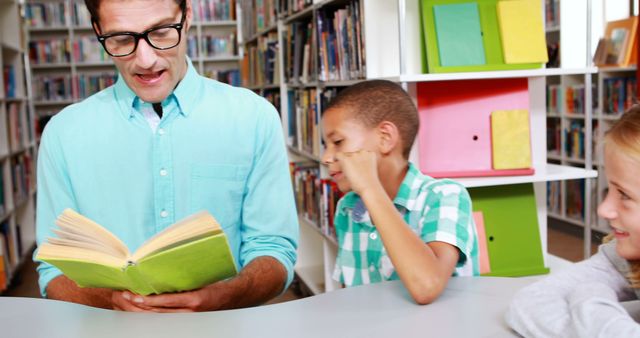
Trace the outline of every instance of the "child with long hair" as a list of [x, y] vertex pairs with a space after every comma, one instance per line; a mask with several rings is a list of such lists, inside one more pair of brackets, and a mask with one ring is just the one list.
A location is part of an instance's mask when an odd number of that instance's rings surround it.
[[640, 105], [636, 105], [623, 115], [606, 134], [604, 141], [604, 158], [608, 189], [606, 197], [598, 207], [598, 215], [608, 221], [613, 231], [599, 248], [598, 253], [590, 258], [521, 290], [515, 297], [506, 316], [507, 323], [522, 336], [531, 337], [640, 337], [640, 327], [619, 302], [640, 298]]

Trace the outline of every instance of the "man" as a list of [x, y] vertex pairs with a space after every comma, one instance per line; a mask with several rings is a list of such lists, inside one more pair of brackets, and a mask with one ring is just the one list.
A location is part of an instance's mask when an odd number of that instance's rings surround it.
[[231, 87], [199, 76], [186, 56], [186, 36], [192, 19], [191, 0], [87, 0], [86, 4], [92, 15], [94, 29], [100, 42], [112, 58], [119, 72], [119, 79], [115, 85], [63, 110], [50, 121], [42, 137], [38, 163], [37, 241], [41, 243], [48, 237], [55, 237], [53, 231], [55, 218], [66, 208], [72, 208], [108, 228], [133, 251], [146, 240], [173, 223], [204, 208], [217, 218], [227, 235], [240, 272], [236, 277], [187, 292], [143, 297], [126, 291], [78, 287], [53, 266], [41, 262], [38, 268], [41, 291], [45, 297], [101, 307], [130, 311], [174, 312], [225, 309], [257, 305], [279, 294], [291, 282], [296, 255], [298, 228], [281, 127], [277, 112], [265, 100], [245, 89]]

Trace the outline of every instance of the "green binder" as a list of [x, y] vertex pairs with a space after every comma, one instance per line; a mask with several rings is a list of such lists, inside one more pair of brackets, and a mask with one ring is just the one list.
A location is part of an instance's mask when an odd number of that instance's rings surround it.
[[466, 3], [462, 4], [438, 5], [433, 7], [434, 16], [440, 62], [441, 66], [454, 66], [481, 65], [485, 64], [485, 56], [479, 13], [477, 3]]
[[483, 212], [491, 272], [486, 275], [493, 276], [502, 276], [509, 277], [542, 274], [548, 273], [549, 269], [545, 267], [538, 223], [536, 202], [532, 183], [522, 184], [473, 188], [469, 189], [474, 211], [479, 211]]

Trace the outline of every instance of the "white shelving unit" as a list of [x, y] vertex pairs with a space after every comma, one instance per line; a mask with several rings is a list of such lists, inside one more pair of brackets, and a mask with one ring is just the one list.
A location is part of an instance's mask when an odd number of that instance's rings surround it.
[[[492, 79], [528, 78], [530, 105], [533, 168], [536, 174], [528, 176], [466, 178], [456, 179], [468, 188], [525, 183], [534, 183], [540, 234], [546, 265], [550, 267], [552, 260], [546, 254], [547, 209], [546, 204], [546, 182], [598, 177], [597, 171], [590, 168], [547, 163], [546, 138], [546, 78], [553, 76], [591, 77], [598, 70], [586, 64], [586, 50], [581, 63], [564, 68], [436, 74], [423, 74], [421, 69], [419, 0], [398, 0], [394, 1], [361, 1], [363, 17], [362, 30], [365, 42], [366, 70], [366, 79], [386, 79], [401, 83], [415, 99], [417, 83], [433, 81], [458, 81]], [[318, 225], [300, 216], [300, 240], [296, 273], [314, 293], [332, 291], [341, 286], [331, 279], [338, 245], [335, 239], [324, 234]], [[283, 128], [288, 135], [288, 108], [287, 91], [291, 88], [308, 88], [317, 89], [317, 100], [326, 88], [352, 85], [361, 79], [333, 82], [311, 81], [307, 83], [286, 83], [285, 76], [282, 49], [287, 26], [297, 20], [314, 20], [316, 12], [328, 6], [348, 3], [348, 0], [323, 0], [314, 2], [311, 6], [298, 13], [288, 16], [279, 15], [277, 24], [259, 32], [246, 41], [251, 42], [277, 28], [279, 38], [278, 58], [281, 83], [266, 86], [260, 85], [250, 88], [263, 93], [265, 88], [280, 88]], [[289, 146], [290, 161], [305, 161], [318, 164], [321, 177], [327, 177], [326, 168], [319, 163], [319, 156], [295, 147]], [[417, 164], [419, 151], [417, 143], [412, 151], [411, 160]]]
[[[596, 213], [597, 205], [602, 202], [607, 185], [601, 153], [600, 145], [606, 131], [621, 115], [608, 113], [603, 107], [604, 91], [604, 81], [609, 78], [634, 77], [636, 66], [622, 68], [616, 67], [598, 69], [585, 73], [584, 77], [565, 74], [550, 78], [550, 84], [559, 86], [564, 89], [568, 86], [594, 84], [595, 91], [588, 91], [590, 95], [585, 95], [585, 104], [588, 110], [592, 110], [591, 115], [579, 114], [570, 114], [566, 112], [566, 104], [562, 104], [563, 108], [558, 112], [548, 112], [549, 125], [558, 124], [561, 130], [560, 151], [549, 151], [548, 160], [565, 165], [578, 166], [589, 170], [593, 169], [600, 173], [598, 178], [584, 181], [584, 199], [585, 211], [583, 215], [575, 215], [575, 202], [568, 199], [570, 189], [564, 184], [554, 187], [558, 192], [558, 197], [552, 200], [557, 201], [558, 209], [548, 213], [549, 217], [585, 228], [585, 238], [589, 237], [592, 229], [606, 234], [612, 230], [605, 221], [598, 218]], [[637, 3], [631, 11], [630, 2], [615, 0], [611, 1], [591, 0], [591, 35], [587, 65], [591, 65], [591, 57], [595, 52], [598, 40], [602, 36], [607, 21], [622, 19], [637, 11]], [[547, 31], [547, 37], [554, 37], [559, 34], [561, 46], [566, 45], [576, 49], [575, 40], [586, 41], [583, 37], [585, 32], [576, 28], [582, 21], [574, 13], [583, 11], [588, 2], [575, 3], [575, 0], [559, 0], [561, 5], [560, 14], [560, 32]], [[581, 144], [585, 152], [584, 156], [578, 157], [567, 155], [568, 130], [581, 124], [584, 126], [584, 138]], [[560, 60], [562, 68], [566, 62], [573, 65], [578, 61], [572, 56]], [[587, 244], [585, 244], [585, 258], [591, 254]], [[581, 46], [579, 50], [587, 50]], [[590, 227], [585, 227], [588, 221]]]
[[[28, 108], [30, 99], [23, 71], [24, 67], [25, 51], [22, 31], [21, 2], [14, 0], [0, 0], [0, 63], [4, 74], [9, 74], [10, 80], [5, 82], [4, 75], [0, 85], [0, 260], [5, 268], [0, 270], [0, 280], [10, 283], [15, 271], [25, 260], [30, 259], [30, 255], [35, 243], [35, 172], [34, 160], [36, 155], [32, 117]], [[4, 290], [0, 284], [0, 293]]]

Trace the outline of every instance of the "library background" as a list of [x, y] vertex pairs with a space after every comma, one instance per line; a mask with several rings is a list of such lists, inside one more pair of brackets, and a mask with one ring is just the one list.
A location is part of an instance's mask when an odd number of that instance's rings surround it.
[[[296, 295], [318, 294], [342, 287], [331, 279], [337, 248], [332, 219], [340, 194], [320, 160], [323, 149], [319, 122], [323, 109], [343, 88], [367, 79], [388, 79], [401, 84], [413, 98], [419, 110], [421, 127], [410, 158], [423, 172], [434, 177], [450, 177], [464, 184], [470, 191], [482, 247], [483, 275], [518, 276], [546, 273], [556, 265], [579, 260], [593, 253], [599, 239], [611, 229], [596, 216], [596, 207], [607, 189], [600, 144], [606, 130], [638, 97], [638, 2], [629, 0], [193, 0], [194, 22], [187, 36], [189, 57], [202, 75], [236, 86], [246, 87], [265, 97], [279, 111], [290, 158], [290, 167], [300, 221], [299, 257], [296, 268]], [[36, 160], [40, 134], [49, 118], [63, 108], [113, 84], [117, 77], [115, 67], [94, 37], [83, 0], [0, 0], [0, 62], [3, 72], [0, 91], [0, 294], [26, 296], [38, 294], [32, 255], [35, 245]]]

